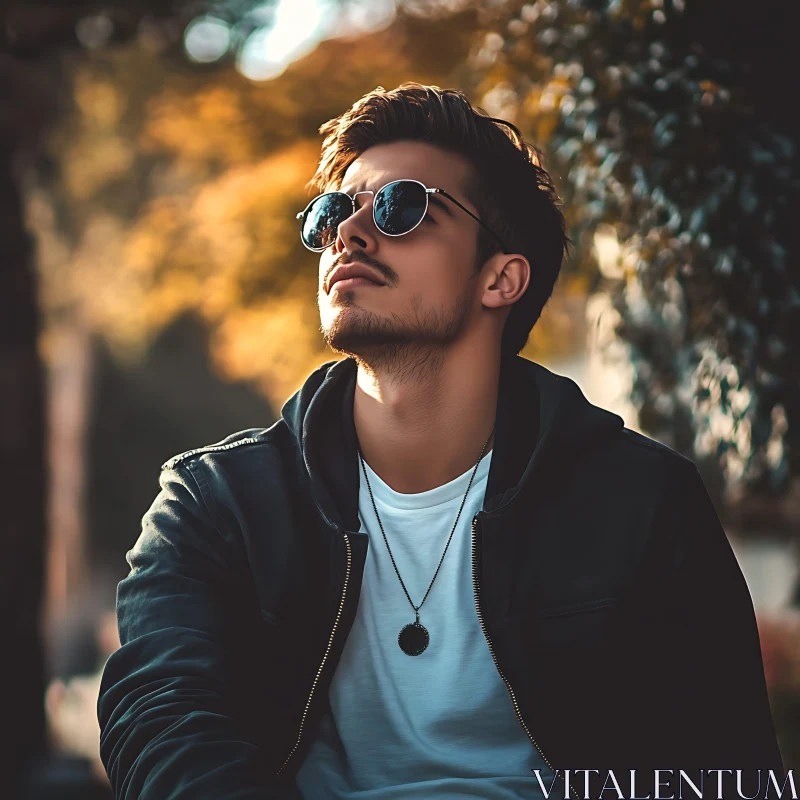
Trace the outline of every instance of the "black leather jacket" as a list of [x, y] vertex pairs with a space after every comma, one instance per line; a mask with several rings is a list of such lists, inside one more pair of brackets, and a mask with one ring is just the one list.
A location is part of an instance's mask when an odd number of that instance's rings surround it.
[[[589, 403], [574, 382], [518, 356], [502, 361], [495, 444], [483, 510], [472, 519], [474, 607], [520, 723], [547, 763], [557, 769], [640, 770], [772, 769], [783, 775], [765, 684], [758, 633], [750, 594], [695, 464], [669, 448], [625, 428], [620, 417]], [[323, 365], [284, 406], [281, 419], [269, 429], [246, 429], [217, 444], [178, 455], [162, 466], [160, 492], [143, 518], [141, 534], [127, 557], [131, 572], [118, 586], [117, 607], [121, 646], [105, 664], [98, 704], [102, 758], [117, 798], [153, 800], [210, 798], [232, 800], [297, 797], [293, 780], [328, 702], [327, 691], [356, 612], [369, 536], [358, 531], [358, 464], [352, 408], [356, 371], [352, 358]], [[582, 781], [572, 780], [573, 796], [583, 796]], [[551, 796], [564, 796], [563, 781]]]

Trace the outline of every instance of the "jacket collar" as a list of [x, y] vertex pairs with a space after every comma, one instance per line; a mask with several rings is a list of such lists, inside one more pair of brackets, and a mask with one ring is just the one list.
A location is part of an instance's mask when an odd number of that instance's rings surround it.
[[[521, 356], [507, 356], [501, 361], [495, 441], [484, 504], [485, 512], [500, 512], [514, 502], [526, 487], [531, 489], [553, 480], [583, 451], [597, 445], [622, 429], [623, 421], [618, 415], [589, 403], [575, 382]], [[329, 524], [355, 531], [359, 530], [358, 509], [359, 467], [353, 408], [357, 371], [354, 358], [325, 363], [309, 376], [302, 387], [282, 406], [282, 416], [298, 443], [310, 482], [314, 501]]]

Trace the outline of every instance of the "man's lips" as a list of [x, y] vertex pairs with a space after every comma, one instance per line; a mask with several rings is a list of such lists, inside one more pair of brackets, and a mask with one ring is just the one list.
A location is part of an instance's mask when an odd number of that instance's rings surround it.
[[380, 275], [364, 264], [359, 262], [341, 265], [335, 268], [329, 277], [328, 282], [327, 291], [329, 294], [337, 283], [343, 283], [342, 288], [352, 287], [369, 284], [383, 286], [385, 283]]
[[351, 288], [358, 286], [379, 286], [383, 285], [369, 279], [361, 277], [355, 277], [353, 278], [349, 278], [337, 280], [331, 287], [331, 292], [338, 288], [344, 289]]

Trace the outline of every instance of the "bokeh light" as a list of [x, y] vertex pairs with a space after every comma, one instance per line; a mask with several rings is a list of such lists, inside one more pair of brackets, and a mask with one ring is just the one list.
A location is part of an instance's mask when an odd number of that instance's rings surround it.
[[191, 60], [198, 63], [210, 63], [220, 60], [227, 52], [231, 42], [231, 32], [229, 24], [222, 20], [212, 16], [203, 16], [192, 21], [187, 27], [184, 34], [184, 45], [186, 53]]

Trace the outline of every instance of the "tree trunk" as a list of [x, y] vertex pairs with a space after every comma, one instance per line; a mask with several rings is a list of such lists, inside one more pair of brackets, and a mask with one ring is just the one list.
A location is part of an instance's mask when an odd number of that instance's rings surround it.
[[33, 269], [31, 241], [23, 226], [18, 183], [14, 178], [12, 161], [7, 154], [0, 162], [0, 241], [4, 242], [0, 266], [0, 477], [3, 502], [0, 517], [0, 624], [3, 628], [2, 686], [6, 692], [3, 711], [9, 727], [0, 755], [0, 796], [16, 798], [26, 763], [44, 748], [43, 698], [44, 682], [40, 618], [46, 522], [47, 480], [44, 453], [46, 435], [43, 399], [43, 373], [37, 350], [39, 324], [35, 273]]
[[93, 344], [89, 330], [78, 320], [70, 320], [53, 331], [50, 337], [52, 348], [48, 355], [47, 399], [49, 427], [49, 490], [47, 581], [45, 609], [45, 633], [58, 627], [67, 612], [78, 603], [85, 588], [86, 568], [86, 523], [85, 502], [87, 427], [91, 404], [91, 391]]
[[3, 630], [3, 657], [0, 661], [0, 685], [4, 690], [3, 716], [8, 731], [0, 752], [0, 797], [18, 798], [27, 767], [45, 751], [44, 676], [41, 621], [48, 484], [45, 460], [46, 426], [44, 404], [44, 373], [37, 346], [40, 325], [33, 243], [24, 223], [21, 193], [22, 177], [35, 156], [40, 138], [56, 108], [55, 90], [43, 71], [24, 66], [6, 54], [0, 54], [0, 179], [0, 354], [0, 549], [0, 624]]

